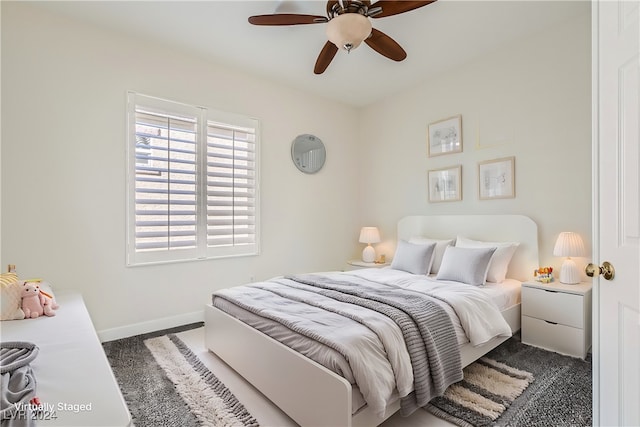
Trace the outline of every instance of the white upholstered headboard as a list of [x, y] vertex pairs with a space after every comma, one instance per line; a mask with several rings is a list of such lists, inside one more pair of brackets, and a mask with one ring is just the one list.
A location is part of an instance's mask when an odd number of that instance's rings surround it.
[[523, 281], [531, 279], [535, 268], [539, 268], [538, 251], [538, 235], [536, 223], [528, 217], [520, 215], [434, 215], [430, 216], [407, 216], [400, 220], [397, 227], [398, 239], [408, 240], [412, 237], [424, 237], [436, 239], [452, 239], [459, 235], [465, 237], [476, 240], [501, 242], [506, 241], [519, 242], [520, 244], [510, 264], [507, 277]]

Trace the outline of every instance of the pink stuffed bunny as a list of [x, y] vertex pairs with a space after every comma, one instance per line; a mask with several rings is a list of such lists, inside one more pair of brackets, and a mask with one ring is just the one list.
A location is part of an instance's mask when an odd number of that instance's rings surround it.
[[40, 291], [39, 285], [33, 282], [24, 282], [22, 290], [22, 309], [25, 315], [25, 318], [36, 318], [42, 315], [55, 316], [51, 303]]

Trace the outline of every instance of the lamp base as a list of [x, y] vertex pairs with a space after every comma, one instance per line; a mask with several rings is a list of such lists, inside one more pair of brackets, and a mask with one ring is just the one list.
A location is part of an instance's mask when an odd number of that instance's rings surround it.
[[374, 262], [375, 258], [375, 251], [373, 247], [369, 244], [369, 245], [365, 247], [362, 253], [362, 258], [363, 262], [372, 263]]
[[559, 281], [564, 284], [577, 284], [581, 282], [580, 272], [576, 264], [571, 258], [567, 258], [562, 264], [559, 276]]

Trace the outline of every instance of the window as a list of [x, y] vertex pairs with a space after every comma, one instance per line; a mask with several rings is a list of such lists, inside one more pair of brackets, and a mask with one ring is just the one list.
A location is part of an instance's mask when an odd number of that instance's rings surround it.
[[128, 94], [128, 194], [127, 265], [258, 254], [259, 249], [258, 124], [257, 120], [133, 93]]

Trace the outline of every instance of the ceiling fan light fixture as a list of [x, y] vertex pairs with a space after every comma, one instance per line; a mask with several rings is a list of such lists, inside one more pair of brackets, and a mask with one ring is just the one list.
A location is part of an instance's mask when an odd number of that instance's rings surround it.
[[358, 47], [371, 33], [372, 29], [372, 25], [367, 17], [358, 13], [344, 13], [333, 18], [327, 23], [326, 32], [328, 39], [340, 49], [344, 49], [349, 51]]

